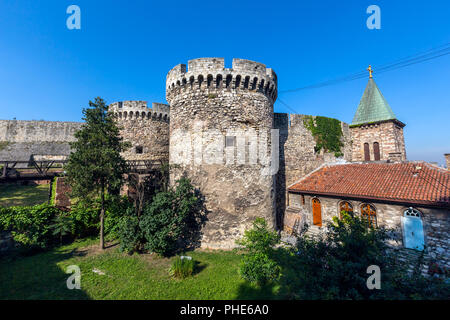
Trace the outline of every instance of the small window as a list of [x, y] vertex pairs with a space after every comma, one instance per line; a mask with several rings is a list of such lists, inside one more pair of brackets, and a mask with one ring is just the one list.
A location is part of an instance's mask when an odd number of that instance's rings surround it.
[[339, 204], [339, 217], [342, 218], [342, 214], [345, 213], [352, 215], [353, 213], [353, 207], [350, 202], [346, 201], [341, 201]]
[[378, 142], [374, 142], [373, 144], [374, 154], [374, 159], [375, 161], [379, 161], [380, 159], [380, 153], [379, 144]]
[[361, 217], [366, 220], [367, 220], [369, 227], [373, 227], [373, 228], [377, 227], [377, 220], [376, 211], [375, 207], [369, 204], [362, 204], [361, 207]]
[[364, 143], [364, 160], [366, 161], [370, 161], [370, 154], [369, 145], [368, 143]]
[[143, 152], [143, 147], [141, 146], [136, 146], [136, 149], [135, 147], [136, 154], [142, 154]]
[[305, 205], [305, 197], [302, 193], [301, 197], [302, 205]]
[[226, 136], [225, 145], [225, 147], [233, 147], [235, 146], [235, 142], [236, 138], [235, 136]]

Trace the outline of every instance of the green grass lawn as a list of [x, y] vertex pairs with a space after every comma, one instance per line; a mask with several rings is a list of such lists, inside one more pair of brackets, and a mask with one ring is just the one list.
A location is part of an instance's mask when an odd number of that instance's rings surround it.
[[[207, 251], [199, 250], [187, 253], [198, 263], [193, 276], [182, 280], [172, 278], [168, 271], [174, 258], [163, 258], [148, 254], [140, 255], [128, 255], [120, 252], [116, 246], [102, 252], [97, 247], [98, 240], [92, 239], [77, 242], [28, 257], [6, 258], [0, 258], [0, 299], [273, 299], [279, 297], [280, 286], [270, 286], [259, 288], [249, 284], [240, 278], [238, 273], [239, 263], [241, 258], [239, 254], [229, 251]], [[67, 290], [66, 281], [70, 275], [64, 272], [69, 265], [78, 265], [81, 270], [81, 290]], [[103, 271], [105, 275], [94, 273], [93, 268]]]
[[0, 206], [6, 207], [15, 206], [30, 206], [40, 204], [48, 201], [48, 194], [49, 184], [31, 185], [7, 184], [0, 184]]

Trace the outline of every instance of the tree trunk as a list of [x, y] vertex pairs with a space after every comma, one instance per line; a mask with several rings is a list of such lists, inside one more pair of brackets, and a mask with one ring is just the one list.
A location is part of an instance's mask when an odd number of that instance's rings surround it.
[[104, 203], [104, 186], [102, 182], [101, 191], [101, 203], [100, 222], [100, 248], [103, 250], [105, 248], [104, 243]]

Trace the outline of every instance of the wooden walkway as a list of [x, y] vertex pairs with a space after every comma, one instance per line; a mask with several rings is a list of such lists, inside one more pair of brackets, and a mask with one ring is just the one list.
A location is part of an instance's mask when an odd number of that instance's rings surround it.
[[[45, 180], [64, 174], [64, 165], [68, 162], [65, 160], [57, 160], [39, 161], [31, 160], [29, 161], [0, 161], [1, 174], [0, 177], [0, 182], [8, 182], [22, 180]], [[136, 173], [143, 174], [157, 171], [161, 166], [161, 161], [145, 160], [128, 160], [127, 163], [129, 173]]]

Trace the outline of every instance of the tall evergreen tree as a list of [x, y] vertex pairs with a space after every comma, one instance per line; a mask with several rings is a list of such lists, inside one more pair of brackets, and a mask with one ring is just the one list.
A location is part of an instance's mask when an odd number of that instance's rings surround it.
[[118, 193], [123, 183], [123, 176], [127, 169], [127, 165], [120, 153], [126, 150], [130, 145], [123, 141], [119, 134], [119, 129], [114, 121], [112, 114], [108, 113], [104, 100], [97, 96], [95, 102], [89, 101], [89, 108], [83, 110], [85, 124], [75, 134], [76, 141], [70, 144], [73, 151], [68, 158], [68, 162], [65, 168], [67, 175], [67, 180], [72, 189], [72, 196], [86, 200], [92, 200], [98, 197], [101, 199], [100, 220], [100, 247], [104, 250], [104, 231], [105, 197], [106, 193], [114, 194]]

